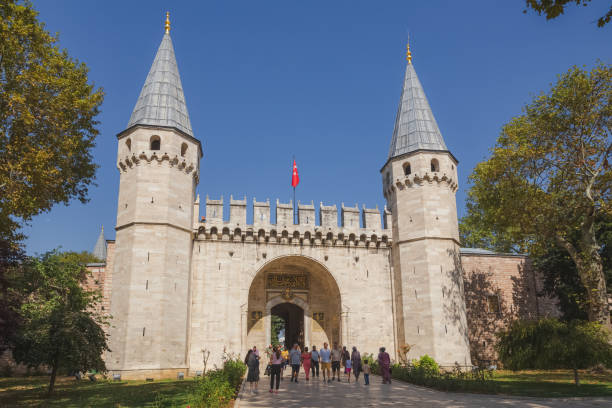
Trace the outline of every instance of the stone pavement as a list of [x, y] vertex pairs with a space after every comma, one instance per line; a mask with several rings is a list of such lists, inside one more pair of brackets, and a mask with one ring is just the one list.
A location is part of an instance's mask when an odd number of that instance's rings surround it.
[[383, 385], [379, 376], [371, 376], [370, 386], [364, 386], [362, 377], [359, 384], [341, 382], [323, 383], [322, 379], [306, 382], [301, 372], [299, 383], [291, 383], [287, 375], [280, 385], [279, 394], [269, 394], [269, 377], [261, 376], [259, 394], [249, 394], [248, 384], [244, 384], [234, 407], [246, 408], [251, 407], [298, 407], [302, 408], [313, 407], [391, 407], [442, 407], [446, 408], [479, 407], [511, 407], [515, 406], [535, 408], [558, 407], [597, 407], [612, 406], [612, 398], [534, 398], [442, 392], [397, 381], [393, 381], [391, 385]]

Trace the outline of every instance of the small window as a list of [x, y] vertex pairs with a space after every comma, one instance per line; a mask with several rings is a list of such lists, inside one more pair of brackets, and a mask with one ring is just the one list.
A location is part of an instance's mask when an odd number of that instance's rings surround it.
[[385, 183], [388, 187], [391, 183], [391, 177], [390, 172], [387, 172], [385, 178]]
[[131, 139], [128, 138], [125, 143], [128, 149], [128, 151], [132, 152], [131, 151]]
[[181, 156], [184, 157], [188, 148], [188, 145], [185, 143], [184, 142], [181, 146]]
[[431, 162], [431, 171], [434, 172], [438, 172], [439, 170], [439, 163], [437, 159], [432, 159]]
[[411, 174], [411, 168], [410, 163], [406, 163], [405, 165], [404, 163], [404, 174], [407, 176]]
[[150, 150], [160, 150], [161, 144], [160, 137], [155, 135], [156, 136], [152, 136], [150, 140]]
[[489, 313], [494, 314], [499, 314], [500, 310], [500, 306], [499, 297], [498, 295], [491, 295], [487, 296], [487, 304]]

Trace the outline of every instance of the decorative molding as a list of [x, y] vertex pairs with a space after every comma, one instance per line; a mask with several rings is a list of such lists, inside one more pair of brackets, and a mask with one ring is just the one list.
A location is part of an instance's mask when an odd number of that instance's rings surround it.
[[154, 162], [154, 161], [160, 164], [166, 162], [172, 167], [174, 167], [180, 171], [183, 171], [187, 174], [192, 173], [197, 183], [199, 180], [199, 170], [191, 163], [188, 164], [185, 160], [181, 160], [176, 154], [172, 159], [166, 152], [160, 155], [156, 152], [153, 152], [149, 157], [144, 151], [137, 156], [134, 152], [131, 156], [127, 156], [123, 159], [120, 159], [117, 164], [117, 167], [120, 172], [127, 172], [127, 170], [135, 166], [141, 165], [143, 163], [150, 164]]

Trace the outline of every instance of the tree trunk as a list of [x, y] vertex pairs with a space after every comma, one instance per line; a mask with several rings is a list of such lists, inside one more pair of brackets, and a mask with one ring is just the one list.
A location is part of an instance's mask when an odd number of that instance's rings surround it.
[[574, 377], [575, 383], [576, 386], [580, 386], [578, 371], [577, 369], [573, 369], [574, 373]]
[[57, 374], [58, 367], [58, 363], [56, 358], [52, 367], [52, 369], [49, 387], [47, 394], [47, 396], [51, 395], [51, 394], [53, 390]]
[[557, 243], [567, 250], [575, 264], [581, 281], [586, 290], [587, 300], [587, 310], [589, 321], [598, 322], [610, 328], [610, 315], [607, 294], [606, 282], [603, 270], [603, 266], [601, 257], [599, 253], [600, 248], [596, 241], [593, 225], [587, 224], [582, 227], [579, 250], [562, 236], [558, 234], [556, 236]]

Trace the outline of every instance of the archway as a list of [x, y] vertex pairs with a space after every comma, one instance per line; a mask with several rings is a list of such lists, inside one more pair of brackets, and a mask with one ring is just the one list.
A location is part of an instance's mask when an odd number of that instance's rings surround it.
[[324, 342], [331, 344], [335, 341], [341, 343], [341, 298], [337, 283], [325, 266], [313, 259], [303, 256], [285, 256], [273, 260], [264, 265], [255, 275], [249, 289], [244, 343], [246, 347], [258, 346], [258, 349], [272, 344], [272, 330], [271, 315], [286, 316], [289, 330], [286, 340], [289, 347], [296, 342], [302, 346], [313, 346], [322, 347]]
[[[286, 349], [290, 349], [296, 342], [302, 350], [305, 346], [304, 329], [304, 310], [300, 307], [294, 304], [287, 302], [281, 303], [271, 308], [271, 317], [272, 321], [271, 328], [271, 343], [273, 344], [278, 343], [284, 345]], [[280, 321], [278, 322], [281, 333], [279, 333], [275, 330], [277, 325], [273, 324], [276, 316]], [[275, 340], [275, 335], [279, 336]], [[282, 339], [280, 336], [282, 332]]]

